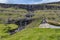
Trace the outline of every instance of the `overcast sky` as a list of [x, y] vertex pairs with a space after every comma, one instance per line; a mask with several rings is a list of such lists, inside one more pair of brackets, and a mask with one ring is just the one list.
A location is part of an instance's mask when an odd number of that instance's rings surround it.
[[56, 2], [60, 1], [60, 0], [0, 0], [0, 3], [5, 3], [16, 4], [38, 4], [41, 3], [39, 4], [44, 3], [55, 2]]

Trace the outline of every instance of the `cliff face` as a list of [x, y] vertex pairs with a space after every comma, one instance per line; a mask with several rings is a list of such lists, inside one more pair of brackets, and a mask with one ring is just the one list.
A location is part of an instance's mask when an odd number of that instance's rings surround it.
[[[1, 4], [0, 2], [0, 7], [7, 8], [13, 7], [14, 8], [20, 8], [25, 9], [29, 11], [42, 10], [52, 9], [56, 10], [59, 9], [60, 11], [60, 2], [56, 2], [58, 3], [53, 3], [41, 4], [33, 5], [29, 5], [17, 4]], [[53, 5], [52, 6], [52, 4], [53, 4]]]

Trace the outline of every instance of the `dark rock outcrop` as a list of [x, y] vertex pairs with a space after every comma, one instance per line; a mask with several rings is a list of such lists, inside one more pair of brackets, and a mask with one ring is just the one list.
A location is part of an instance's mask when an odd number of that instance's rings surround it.
[[[50, 4], [60, 4], [60, 2], [54, 2], [52, 3], [40, 4], [35, 4], [37, 5], [33, 4], [35, 5], [30, 5], [18, 4], [4, 4], [0, 3], [0, 7], [7, 8], [8, 8], [12, 7], [18, 9], [16, 8], [20, 8], [25, 9], [29, 11], [40, 10], [49, 9], [53, 9], [54, 7], [54, 10], [58, 8], [60, 9], [60, 6], [49, 5]], [[47, 4], [48, 4], [48, 5], [47, 5]]]

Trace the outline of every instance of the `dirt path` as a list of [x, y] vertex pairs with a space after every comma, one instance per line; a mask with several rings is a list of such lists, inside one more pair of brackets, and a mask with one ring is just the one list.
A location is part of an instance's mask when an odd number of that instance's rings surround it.
[[39, 28], [60, 28], [60, 26], [57, 26], [51, 25], [47, 23], [42, 23], [44, 24], [40, 24]]

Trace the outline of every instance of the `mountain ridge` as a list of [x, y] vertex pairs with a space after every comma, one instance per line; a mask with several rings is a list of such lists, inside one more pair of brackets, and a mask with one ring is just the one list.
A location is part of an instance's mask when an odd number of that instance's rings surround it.
[[[10, 8], [13, 7], [13, 8], [22, 8], [22, 9], [25, 9], [29, 11], [34, 11], [35, 10], [53, 9], [54, 8], [54, 10], [56, 10], [56, 8], [59, 8], [60, 11], [60, 2], [52, 2], [52, 3], [46, 3], [46, 4], [37, 4], [35, 5], [35, 4], [34, 5], [25, 5], [25, 4], [5, 4], [5, 3], [0, 3], [0, 7], [3, 7], [3, 8]], [[53, 4], [53, 5], [52, 5]], [[58, 5], [57, 4], [58, 4]], [[57, 6], [56, 5], [57, 5]]]

